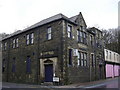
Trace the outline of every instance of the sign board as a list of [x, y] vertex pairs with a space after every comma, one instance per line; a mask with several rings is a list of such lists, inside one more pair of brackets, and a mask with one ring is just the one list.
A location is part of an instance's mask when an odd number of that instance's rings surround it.
[[59, 77], [53, 77], [53, 82], [59, 82]]
[[73, 56], [78, 56], [78, 49], [73, 49]]

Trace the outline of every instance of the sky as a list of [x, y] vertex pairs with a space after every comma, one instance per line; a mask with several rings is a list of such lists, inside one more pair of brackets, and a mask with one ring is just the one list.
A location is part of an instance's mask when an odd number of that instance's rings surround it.
[[0, 33], [4, 33], [4, 32], [9, 34], [15, 32], [13, 31], [21, 30], [25, 29], [25, 28], [34, 24], [40, 21], [56, 14], [61, 13], [68, 17], [71, 17], [79, 14], [79, 12], [82, 12], [82, 14], [88, 27], [97, 27], [100, 29], [118, 28], [118, 4], [119, 0], [0, 0]]

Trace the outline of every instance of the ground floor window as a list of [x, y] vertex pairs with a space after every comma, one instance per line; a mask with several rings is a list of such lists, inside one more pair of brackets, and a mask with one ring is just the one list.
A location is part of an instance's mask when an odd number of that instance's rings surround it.
[[26, 71], [27, 73], [31, 73], [31, 61], [30, 56], [28, 56], [26, 62]]
[[81, 66], [87, 66], [87, 53], [78, 51], [78, 65]]
[[17, 59], [13, 58], [12, 65], [12, 72], [15, 72], [16, 70], [16, 60]]

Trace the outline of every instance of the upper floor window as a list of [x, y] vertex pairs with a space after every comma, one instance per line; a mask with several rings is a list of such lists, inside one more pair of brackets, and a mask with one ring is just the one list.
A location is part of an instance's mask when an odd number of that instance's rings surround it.
[[19, 47], [18, 46], [18, 38], [14, 39], [13, 40], [13, 48]]
[[51, 31], [52, 33], [51, 28], [50, 26], [48, 29], [47, 27], [47, 40], [48, 40], [52, 39], [52, 35]]
[[31, 44], [35, 43], [34, 42], [34, 33], [31, 33]]
[[115, 58], [116, 54], [114, 52], [114, 60], [116, 60], [116, 56]]
[[93, 45], [93, 37], [94, 36], [90, 35], [90, 44]]
[[108, 59], [108, 51], [106, 49], [106, 59]]
[[78, 42], [83, 42], [83, 37], [82, 39], [83, 36], [81, 31], [79, 30], [77, 30], [77, 34]]
[[77, 34], [78, 42], [82, 42], [81, 43], [87, 44], [87, 37], [86, 33], [79, 30], [77, 30]]
[[27, 34], [26, 41], [26, 43], [27, 45], [35, 43], [34, 42], [34, 33], [30, 33], [32, 34]]
[[116, 59], [117, 57], [117, 61], [119, 61], [119, 56], [117, 54]]
[[18, 41], [18, 37], [16, 40], [16, 47], [18, 47], [19, 46]]
[[110, 53], [110, 60], [111, 58], [111, 51]]
[[28, 46], [30, 43], [30, 38], [28, 33], [27, 37], [27, 41], [26, 42]]
[[72, 38], [72, 26], [68, 25], [67, 29], [68, 37], [71, 38]]
[[13, 41], [13, 48], [15, 48], [15, 38]]
[[7, 48], [7, 42], [5, 42], [4, 45], [4, 50], [8, 49]]
[[87, 36], [85, 32], [83, 32], [83, 43], [86, 44], [87, 44]]
[[83, 26], [80, 26], [80, 30], [83, 30]]

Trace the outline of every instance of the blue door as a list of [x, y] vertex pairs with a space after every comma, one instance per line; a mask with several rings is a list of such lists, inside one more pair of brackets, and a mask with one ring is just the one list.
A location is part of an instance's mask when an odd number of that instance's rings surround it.
[[47, 64], [49, 65], [45, 65], [45, 82], [53, 82], [53, 65], [51, 64]]

